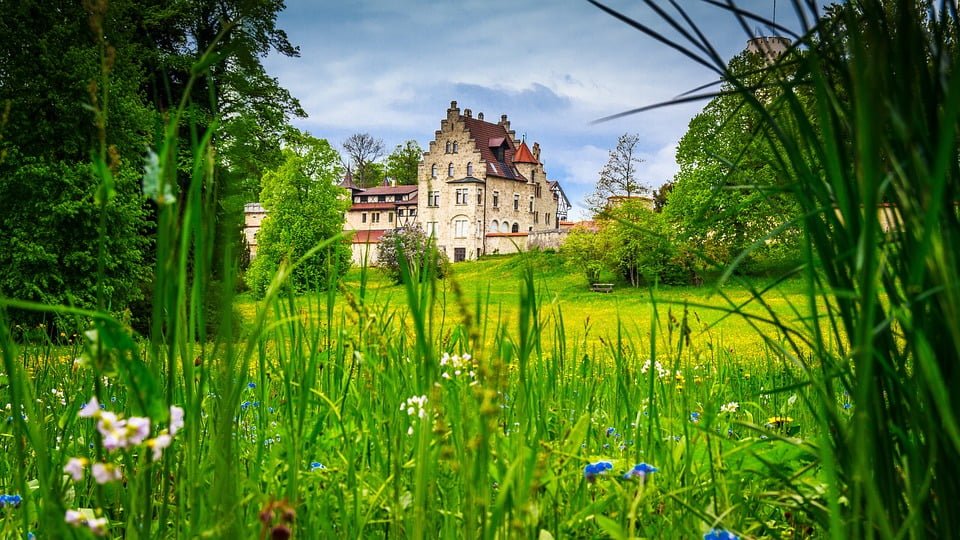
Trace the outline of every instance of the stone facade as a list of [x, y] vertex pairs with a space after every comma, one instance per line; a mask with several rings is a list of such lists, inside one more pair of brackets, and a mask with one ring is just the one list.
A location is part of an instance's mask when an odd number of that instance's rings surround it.
[[266, 215], [266, 211], [260, 203], [248, 203], [244, 205], [244, 222], [243, 233], [247, 244], [249, 248], [251, 258], [256, 255], [257, 245], [256, 233], [258, 232], [262, 222]]
[[526, 248], [526, 236], [533, 231], [558, 228], [560, 219], [564, 219], [569, 204], [558, 184], [548, 180], [540, 156], [539, 144], [534, 144], [532, 151], [523, 141], [517, 141], [506, 115], [502, 115], [497, 123], [486, 122], [481, 112], [474, 118], [469, 108], [462, 112], [453, 101], [418, 169], [419, 224], [437, 239], [437, 244], [454, 262], [475, 258], [488, 253], [508, 253]]

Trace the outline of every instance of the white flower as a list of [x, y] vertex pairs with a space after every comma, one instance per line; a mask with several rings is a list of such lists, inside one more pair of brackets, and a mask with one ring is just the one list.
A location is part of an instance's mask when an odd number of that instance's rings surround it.
[[78, 481], [82, 480], [85, 466], [89, 463], [86, 458], [79, 458], [75, 457], [69, 459], [67, 463], [63, 468], [63, 472], [69, 474], [74, 481]]
[[114, 481], [118, 481], [122, 479], [122, 474], [119, 467], [108, 463], [94, 463], [92, 467], [92, 475], [98, 484], [105, 484]]
[[170, 406], [170, 420], [169, 431], [170, 435], [175, 435], [185, 425], [184, 418], [185, 412], [181, 407], [175, 406]]
[[153, 452], [152, 457], [154, 461], [161, 459], [164, 449], [168, 448], [172, 441], [172, 437], [166, 433], [162, 433], [155, 438], [147, 441], [147, 446], [152, 449]]
[[107, 411], [101, 411], [99, 417], [97, 428], [103, 437], [103, 447], [109, 451], [119, 448], [123, 448], [128, 445], [126, 425], [126, 420], [121, 419], [114, 413]]
[[725, 404], [720, 407], [720, 413], [735, 413], [739, 408], [738, 402], [730, 402]]
[[82, 418], [94, 418], [98, 416], [101, 412], [100, 405], [95, 395], [91, 400], [80, 409], [77, 415]]
[[400, 409], [405, 410], [409, 416], [416, 416], [423, 419], [426, 415], [425, 406], [428, 400], [426, 395], [421, 396], [414, 396], [406, 400], [404, 404], [401, 405]]

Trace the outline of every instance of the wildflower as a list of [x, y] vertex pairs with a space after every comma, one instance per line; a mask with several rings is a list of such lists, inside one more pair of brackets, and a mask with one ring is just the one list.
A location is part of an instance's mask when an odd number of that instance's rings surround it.
[[86, 519], [81, 512], [76, 510], [68, 509], [65, 514], [65, 522], [73, 526], [81, 526], [86, 523]]
[[114, 481], [118, 481], [122, 479], [122, 474], [119, 467], [108, 463], [94, 463], [91, 470], [92, 475], [98, 484], [105, 484]]
[[108, 520], [104, 517], [87, 520], [87, 525], [90, 530], [94, 535], [99, 536], [103, 536], [107, 533]]
[[22, 496], [15, 494], [12, 495], [4, 494], [0, 496], [0, 508], [11, 507], [17, 508], [21, 505], [22, 501]]
[[691, 422], [696, 423], [698, 423], [700, 419], [700, 413], [696, 411], [694, 411], [690, 413], [690, 418]]
[[738, 540], [738, 537], [733, 533], [726, 530], [718, 529], [713, 529], [703, 535], [703, 540]]
[[89, 463], [87, 459], [74, 457], [69, 459], [67, 463], [63, 468], [63, 472], [69, 474], [74, 481], [78, 481], [82, 480], [85, 466]]
[[171, 445], [172, 437], [166, 433], [162, 433], [155, 438], [148, 440], [146, 443], [148, 447], [152, 449], [152, 455], [153, 461], [158, 461], [162, 456], [164, 450]]
[[605, 473], [613, 468], [612, 462], [604, 461], [601, 461], [589, 464], [585, 466], [583, 472], [585, 479], [589, 482], [594, 482], [597, 476]]
[[310, 463], [310, 469], [311, 471], [318, 470], [326, 469], [326, 468], [322, 463], [315, 461]]
[[94, 418], [99, 416], [101, 410], [100, 405], [95, 395], [91, 400], [80, 409], [77, 415], [82, 418]]
[[254, 389], [256, 388], [256, 384], [253, 382], [248, 382], [247, 387], [249, 389]]
[[646, 463], [641, 463], [635, 465], [631, 470], [624, 474], [623, 478], [628, 480], [634, 478], [638, 478], [642, 481], [644, 480], [646, 475], [659, 471], [659, 469]]
[[[660, 362], [652, 362], [653, 366], [656, 371], [659, 378], [664, 378], [669, 372], [664, 368]], [[647, 374], [651, 367], [651, 360], [648, 359], [641, 367], [641, 374]]]
[[852, 408], [853, 406], [851, 403], [847, 402], [845, 402], [842, 407], [844, 408], [842, 409], [848, 410]]
[[175, 435], [178, 431], [184, 427], [184, 409], [177, 406], [170, 406], [170, 418], [169, 431], [170, 435]]
[[149, 418], [145, 417], [132, 417], [127, 421], [126, 430], [126, 435], [128, 444], [137, 445], [141, 444], [149, 435], [151, 422]]
[[767, 419], [766, 427], [771, 428], [771, 427], [780, 428], [793, 421], [792, 417], [784, 416], [775, 416]]
[[421, 396], [414, 396], [406, 400], [400, 407], [401, 411], [405, 410], [409, 416], [416, 416], [423, 419], [426, 415], [425, 405], [427, 401], [427, 396], [423, 395]]
[[720, 407], [720, 413], [734, 413], [738, 411], [739, 407], [738, 402], [730, 402], [725, 404]]
[[608, 427], [606, 430], [606, 436], [609, 437], [615, 434], [616, 431], [614, 427]]

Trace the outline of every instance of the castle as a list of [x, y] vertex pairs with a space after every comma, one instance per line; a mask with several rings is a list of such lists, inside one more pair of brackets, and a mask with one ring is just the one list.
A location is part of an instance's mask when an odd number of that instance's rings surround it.
[[[351, 238], [354, 264], [375, 264], [380, 240], [387, 231], [404, 226], [419, 226], [436, 238], [437, 246], [455, 262], [477, 258], [485, 254], [512, 253], [527, 247], [529, 237], [558, 231], [571, 206], [558, 182], [548, 180], [540, 155], [539, 143], [529, 147], [523, 139], [518, 141], [505, 114], [497, 123], [487, 122], [481, 112], [474, 118], [470, 109], [460, 110], [454, 100], [418, 166], [418, 185], [384, 186], [363, 189], [355, 185], [349, 172], [340, 185], [347, 190], [352, 203], [346, 215], [344, 230], [355, 231]], [[245, 233], [250, 244], [256, 248], [255, 232], [264, 215], [259, 205], [250, 204], [245, 217]]]

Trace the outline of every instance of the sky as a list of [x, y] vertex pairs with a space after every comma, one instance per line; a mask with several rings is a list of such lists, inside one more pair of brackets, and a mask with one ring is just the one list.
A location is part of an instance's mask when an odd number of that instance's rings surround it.
[[[342, 149], [342, 142], [353, 133], [368, 133], [383, 140], [388, 154], [396, 145], [414, 139], [426, 150], [452, 101], [495, 122], [506, 113], [517, 136], [541, 144], [541, 158], [549, 179], [559, 181], [574, 206], [571, 219], [587, 219], [584, 199], [593, 189], [601, 169], [621, 133], [639, 134], [640, 181], [653, 189], [672, 179], [677, 170], [674, 151], [690, 120], [706, 104], [702, 102], [668, 107], [600, 123], [595, 120], [631, 109], [661, 102], [718, 79], [715, 73], [582, 0], [357, 0], [288, 0], [276, 23], [301, 50], [297, 59], [273, 54], [264, 59], [265, 69], [298, 99], [309, 117], [294, 120], [294, 125]], [[732, 13], [698, 0], [677, 0], [709, 39], [721, 57], [728, 60], [743, 50], [749, 37]], [[649, 7], [638, 1], [610, 0], [606, 4], [672, 38], [678, 37]], [[740, 0], [736, 6], [773, 18], [774, 0]], [[793, 29], [798, 26], [789, 1], [779, 0], [777, 22]], [[751, 31], [769, 36], [770, 31], [755, 24]], [[667, 1], [656, 3], [670, 9]]]

